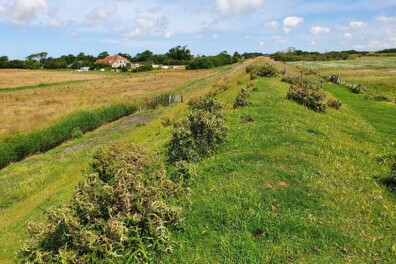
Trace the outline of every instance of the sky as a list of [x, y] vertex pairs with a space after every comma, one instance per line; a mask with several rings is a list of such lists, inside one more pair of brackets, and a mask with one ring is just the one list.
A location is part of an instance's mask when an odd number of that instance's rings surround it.
[[105, 50], [112, 54], [120, 52], [133, 55], [148, 49], [156, 53], [164, 53], [176, 45], [186, 45], [194, 55], [212, 55], [227, 51], [271, 53], [284, 50], [290, 47], [310, 51], [355, 50], [379, 50], [387, 48], [396, 48], [396, 0], [342, 0], [324, 1], [302, 0], [174, 0], [13, 0], [0, 0], [0, 56], [7, 56], [11, 59], [22, 59], [31, 54], [46, 51], [51, 56], [56, 57], [65, 54], [77, 54], [82, 51], [87, 54], [96, 55]]

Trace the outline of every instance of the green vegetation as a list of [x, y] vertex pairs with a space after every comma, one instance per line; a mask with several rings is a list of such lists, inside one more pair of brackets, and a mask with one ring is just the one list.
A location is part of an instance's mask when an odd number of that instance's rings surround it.
[[18, 161], [30, 155], [40, 152], [46, 151], [74, 137], [76, 128], [82, 132], [91, 131], [106, 122], [114, 121], [119, 118], [132, 113], [136, 111], [138, 107], [119, 104], [102, 108], [92, 111], [83, 111], [72, 114], [59, 121], [50, 127], [25, 134], [20, 134], [9, 137], [0, 142], [0, 168], [6, 167], [9, 163]]
[[334, 51], [322, 53], [316, 52], [310, 52], [299, 50], [294, 49], [296, 48], [290, 48], [285, 52], [277, 52], [271, 57], [276, 61], [290, 62], [291, 61], [322, 61], [341, 60], [345, 60], [349, 59], [351, 55], [365, 55], [369, 52], [361, 52], [353, 50], [347, 51], [342, 51], [340, 52]]
[[296, 102], [313, 110], [317, 112], [324, 112], [327, 106], [324, 101], [325, 99], [325, 95], [324, 91], [320, 88], [315, 87], [301, 83], [296, 85], [291, 85], [291, 86], [287, 94], [287, 98]]
[[203, 69], [209, 69], [217, 67], [219, 67], [227, 65], [234, 63], [238, 61], [240, 57], [240, 55], [236, 53], [233, 58], [231, 55], [230, 55], [225, 51], [224, 51], [219, 54], [215, 56], [205, 56], [198, 58], [194, 59], [187, 65], [186, 69], [190, 70]]
[[[279, 78], [256, 78], [249, 101], [251, 106], [233, 109], [233, 104], [243, 84], [249, 82], [249, 74], [239, 72], [237, 76], [228, 79], [224, 77], [206, 85], [200, 82], [192, 84], [189, 91], [201, 96], [215, 88], [216, 98], [222, 102], [229, 129], [226, 144], [221, 144], [207, 156], [192, 164], [182, 161], [171, 166], [169, 175], [171, 179], [191, 188], [191, 196], [187, 203], [182, 205], [185, 219], [180, 229], [172, 230], [171, 241], [173, 248], [172, 254], [156, 253], [153, 262], [176, 263], [282, 263], [286, 262], [311, 263], [365, 263], [370, 262], [393, 263], [396, 252], [394, 237], [396, 200], [394, 194], [378, 180], [391, 175], [390, 165], [378, 161], [394, 150], [396, 105], [390, 103], [364, 100], [363, 95], [353, 94], [344, 87], [329, 83], [324, 84], [325, 93], [335, 100], [343, 101], [341, 110], [328, 109], [324, 115], [316, 113], [287, 99], [286, 95], [290, 85], [281, 82]], [[87, 170], [88, 159], [93, 152], [92, 141], [94, 137], [102, 144], [121, 137], [125, 142], [143, 142], [152, 150], [164, 150], [176, 131], [170, 126], [163, 127], [161, 119], [168, 125], [185, 113], [186, 105], [173, 105], [145, 112], [153, 115], [153, 120], [145, 126], [135, 127], [127, 126], [119, 130], [111, 124], [92, 133], [42, 155], [32, 157], [0, 171], [1, 186], [0, 237], [0, 256], [10, 262], [10, 256], [26, 234], [26, 222], [30, 219], [43, 219], [41, 209], [67, 201], [81, 176], [80, 169]], [[77, 144], [86, 144], [86, 147], [70, 154], [63, 153]], [[217, 89], [216, 82], [228, 89]]]
[[206, 98], [195, 101], [195, 100], [189, 102], [190, 107], [185, 119], [174, 124], [174, 129], [172, 138], [167, 147], [167, 157], [170, 163], [175, 163], [179, 161], [196, 161], [209, 154], [217, 147], [221, 144], [225, 142], [225, 138], [228, 130], [226, 126], [223, 111], [222, 112], [223, 107], [221, 103], [212, 98]]
[[250, 92], [247, 89], [243, 88], [237, 96], [234, 103], [233, 107], [236, 108], [249, 106], [250, 104], [249, 100], [248, 100], [251, 96]]
[[118, 146], [114, 144], [101, 149], [94, 155], [91, 167], [92, 172], [85, 181], [80, 182], [71, 201], [63, 206], [49, 210], [47, 222], [41, 223], [29, 224], [30, 238], [19, 254], [19, 262], [24, 263], [67, 263], [74, 262], [85, 263], [118, 261], [127, 262], [137, 262], [141, 263], [151, 261], [157, 254], [171, 252], [171, 246], [169, 242], [170, 229], [179, 226], [182, 220], [181, 209], [169, 204], [169, 200], [183, 193], [183, 189], [180, 188], [167, 178], [157, 157], [136, 146]]

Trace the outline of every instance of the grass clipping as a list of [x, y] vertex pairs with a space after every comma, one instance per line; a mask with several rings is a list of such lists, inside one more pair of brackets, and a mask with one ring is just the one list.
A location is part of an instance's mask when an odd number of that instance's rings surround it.
[[20, 262], [46, 263], [50, 262], [75, 263], [94, 263], [98, 261], [111, 262], [115, 261], [138, 262], [149, 262], [158, 254], [170, 252], [170, 229], [177, 227], [181, 222], [181, 208], [170, 205], [169, 201], [183, 193], [183, 189], [168, 179], [158, 157], [149, 154], [143, 149], [134, 145], [123, 147], [113, 144], [98, 151], [94, 156], [91, 166], [92, 172], [85, 181], [80, 182], [70, 203], [48, 211], [48, 220], [44, 223], [29, 224], [30, 238], [19, 253]]

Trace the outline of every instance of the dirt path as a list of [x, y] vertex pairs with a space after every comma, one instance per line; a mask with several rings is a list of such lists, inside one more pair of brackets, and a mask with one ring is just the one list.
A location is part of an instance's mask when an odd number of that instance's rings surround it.
[[[139, 125], [140, 124], [144, 124], [150, 121], [152, 116], [148, 115], [144, 115], [138, 116], [135, 114], [124, 118], [118, 123], [110, 128], [100, 131], [100, 133], [92, 137], [87, 139], [87, 140], [76, 145], [70, 146], [63, 150], [60, 154], [70, 154], [82, 149], [86, 148], [93, 147], [99, 144], [99, 140], [108, 134], [117, 132], [129, 126]], [[103, 142], [107, 142], [111, 140], [107, 140]]]

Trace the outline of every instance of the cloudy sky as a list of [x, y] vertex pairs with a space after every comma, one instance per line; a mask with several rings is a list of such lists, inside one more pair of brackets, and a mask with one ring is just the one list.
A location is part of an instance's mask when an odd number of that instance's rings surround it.
[[267, 53], [283, 50], [291, 46], [301, 49], [323, 51], [352, 49], [363, 50], [377, 50], [387, 48], [396, 48], [396, 0], [334, 0], [330, 1], [308, 0], [143, 0], [0, 0], [0, 56], [5, 55], [15, 59], [22, 59], [32, 53], [47, 51], [50, 56], [83, 52], [96, 55], [102, 51], [113, 53], [123, 52], [133, 54], [149, 49], [157, 53], [162, 53], [177, 45], [186, 45], [191, 49], [193, 54], [216, 54], [225, 50], [232, 52], [257, 51]]

